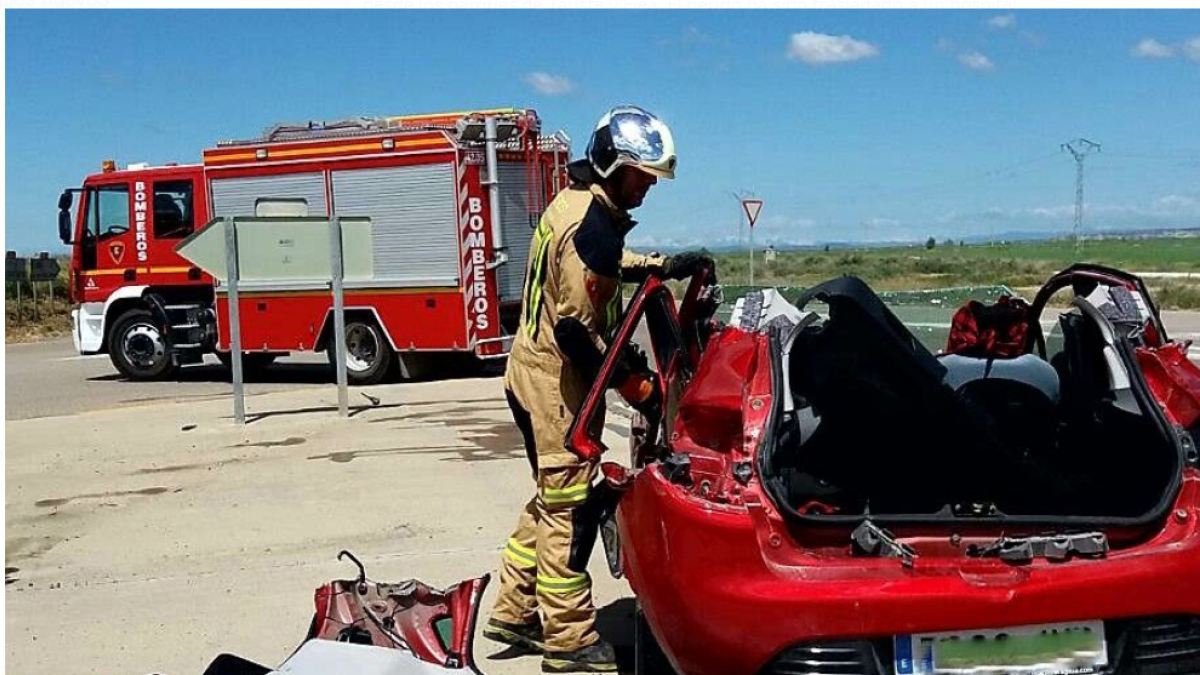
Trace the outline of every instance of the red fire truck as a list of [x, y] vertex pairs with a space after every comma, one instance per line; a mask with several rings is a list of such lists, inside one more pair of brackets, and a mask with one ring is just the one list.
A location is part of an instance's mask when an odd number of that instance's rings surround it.
[[[228, 361], [228, 301], [220, 284], [175, 252], [182, 241], [214, 218], [276, 215], [370, 217], [373, 280], [345, 282], [347, 365], [351, 384], [376, 384], [395, 372], [406, 378], [435, 371], [439, 365], [506, 355], [517, 324], [524, 271], [532, 232], [546, 203], [565, 185], [570, 148], [566, 134], [543, 135], [535, 111], [508, 108], [472, 112], [366, 118], [273, 127], [254, 140], [222, 142], [204, 152], [201, 164], [156, 166], [132, 164], [120, 171], [112, 161], [59, 198], [59, 234], [72, 248], [70, 271], [75, 346], [83, 354], [109, 353], [115, 367], [129, 379], [167, 378], [181, 365], [199, 362], [207, 352]], [[332, 351], [332, 297], [327, 283], [267, 289], [240, 288], [239, 307], [244, 363], [248, 368], [262, 368], [280, 355], [295, 351]]]

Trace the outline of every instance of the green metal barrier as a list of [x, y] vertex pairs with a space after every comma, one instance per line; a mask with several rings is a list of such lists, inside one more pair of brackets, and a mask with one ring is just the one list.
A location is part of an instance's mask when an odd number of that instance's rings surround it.
[[[971, 286], [909, 291], [885, 291], [877, 293], [894, 313], [927, 348], [936, 353], [945, 347], [953, 314], [967, 301], [976, 300], [986, 303], [995, 303], [1001, 295], [1016, 295], [1009, 287], [1002, 285], [987, 286]], [[721, 321], [728, 321], [737, 300], [753, 290], [768, 288], [763, 286], [725, 285], [723, 289], [724, 301], [717, 315]], [[806, 289], [795, 286], [779, 286], [774, 288], [787, 300], [794, 303]], [[815, 302], [810, 308], [824, 314], [824, 306]]]

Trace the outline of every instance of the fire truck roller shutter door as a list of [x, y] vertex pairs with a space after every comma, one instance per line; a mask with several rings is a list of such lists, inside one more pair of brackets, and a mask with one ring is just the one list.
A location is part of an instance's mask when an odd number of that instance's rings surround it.
[[376, 281], [391, 280], [402, 286], [456, 286], [460, 276], [458, 205], [456, 194], [456, 170], [449, 161], [429, 164], [373, 169], [340, 170], [332, 172], [334, 203], [340, 216], [370, 216], [372, 224], [373, 263]]
[[501, 210], [501, 225], [509, 260], [497, 269], [498, 287], [503, 302], [519, 302], [521, 297], [530, 244], [540, 213], [530, 213], [528, 185], [529, 177], [525, 162], [501, 162], [499, 167]]
[[256, 204], [261, 199], [303, 199], [307, 204], [307, 209], [310, 216], [323, 217], [328, 214], [323, 173], [318, 172], [230, 178], [213, 178], [211, 187], [215, 217], [250, 217], [256, 215]]

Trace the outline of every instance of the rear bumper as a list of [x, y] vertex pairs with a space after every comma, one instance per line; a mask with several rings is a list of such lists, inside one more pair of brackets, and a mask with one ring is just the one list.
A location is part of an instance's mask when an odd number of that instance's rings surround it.
[[784, 532], [773, 547], [748, 509], [708, 504], [687, 495], [652, 469], [643, 473], [620, 504], [619, 521], [627, 574], [658, 640], [683, 675], [758, 674], [773, 658], [800, 643], [852, 641], [911, 633], [1038, 624], [1065, 621], [1179, 615], [1200, 616], [1200, 511], [1196, 506], [1200, 477], [1191, 474], [1179, 496], [1183, 517], [1173, 516], [1161, 534], [1148, 543], [1111, 554], [1104, 560], [1012, 567], [994, 560], [964, 562], [959, 558], [918, 558], [913, 568], [904, 568], [897, 559], [849, 559], [849, 540], [845, 546], [803, 549]]
[[[1106, 622], [1105, 629], [1108, 663], [1103, 672], [1107, 675], [1180, 675], [1200, 672], [1200, 618], [1187, 616], [1163, 616]], [[778, 655], [760, 671], [761, 675], [888, 675], [901, 669], [895, 667], [895, 648], [891, 639], [812, 643], [795, 646]]]

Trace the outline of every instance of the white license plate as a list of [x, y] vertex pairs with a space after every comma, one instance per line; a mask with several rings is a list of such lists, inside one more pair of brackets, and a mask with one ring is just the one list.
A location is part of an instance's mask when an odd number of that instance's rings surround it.
[[1085, 675], [1103, 670], [1108, 661], [1103, 621], [1090, 621], [967, 631], [903, 635], [894, 637], [896, 675]]

